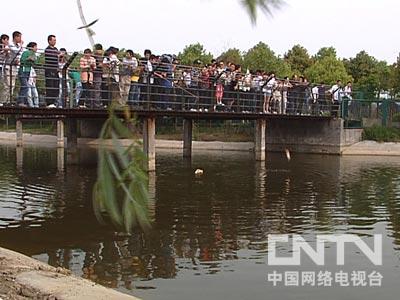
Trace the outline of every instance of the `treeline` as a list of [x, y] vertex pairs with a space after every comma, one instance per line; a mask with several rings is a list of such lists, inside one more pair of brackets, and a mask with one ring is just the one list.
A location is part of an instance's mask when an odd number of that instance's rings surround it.
[[303, 46], [299, 45], [294, 46], [282, 56], [276, 54], [267, 44], [261, 42], [256, 45], [247, 51], [242, 51], [236, 48], [228, 49], [216, 58], [199, 43], [186, 46], [178, 55], [181, 63], [185, 65], [192, 65], [194, 61], [199, 60], [204, 64], [210, 63], [212, 59], [222, 60], [226, 62], [230, 62], [241, 65], [244, 71], [248, 69], [252, 71], [260, 70], [269, 72], [273, 71], [280, 77], [296, 75], [300, 76], [304, 76], [310, 81], [314, 83], [333, 84], [340, 78], [343, 82], [352, 81], [354, 90], [360, 93], [360, 97], [367, 99], [376, 98], [380, 93], [385, 92], [394, 97], [400, 93], [400, 60], [398, 59], [397, 63], [390, 65], [385, 61], [380, 61], [364, 51], [359, 52], [355, 57], [342, 59], [338, 58], [335, 48], [331, 47], [323, 47], [314, 55], [310, 55], [307, 50]]

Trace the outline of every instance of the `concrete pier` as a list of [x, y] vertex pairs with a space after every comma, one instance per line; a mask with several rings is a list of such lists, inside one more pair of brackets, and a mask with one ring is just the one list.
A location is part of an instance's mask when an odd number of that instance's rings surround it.
[[255, 134], [255, 159], [258, 161], [265, 161], [266, 157], [266, 120], [264, 119], [258, 119], [257, 121], [256, 119]]
[[59, 119], [58, 121], [57, 119], [57, 147], [60, 148], [64, 148], [65, 145], [64, 140], [64, 120]]
[[69, 119], [66, 125], [67, 125], [66, 131], [67, 139], [67, 158], [66, 160], [68, 165], [74, 165], [78, 164], [78, 121], [75, 119]]
[[23, 131], [22, 122], [21, 120], [17, 120], [16, 123], [16, 146], [18, 147], [22, 147], [23, 145]]
[[192, 136], [193, 120], [191, 119], [184, 119], [183, 126], [183, 157], [191, 157], [192, 155]]
[[148, 117], [150, 118], [145, 118], [143, 122], [143, 149], [145, 154], [148, 159], [148, 163], [147, 170], [150, 171], [155, 171], [156, 167], [156, 148], [155, 137], [156, 119], [153, 117]]

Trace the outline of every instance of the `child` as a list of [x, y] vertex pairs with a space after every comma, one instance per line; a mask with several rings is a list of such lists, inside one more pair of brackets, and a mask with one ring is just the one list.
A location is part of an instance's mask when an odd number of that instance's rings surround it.
[[31, 107], [38, 108], [39, 106], [39, 97], [38, 92], [36, 86], [37, 75], [33, 67], [31, 69], [28, 81], [28, 85], [27, 98], [28, 106]]
[[75, 86], [75, 101], [74, 106], [79, 106], [79, 103], [80, 99], [83, 89], [80, 73], [77, 71], [70, 71], [69, 73], [69, 77], [71, 78], [73, 85], [74, 88]]
[[222, 102], [223, 97], [224, 93], [224, 84], [223, 84], [226, 78], [226, 76], [224, 64], [223, 62], [220, 62], [219, 68], [217, 70], [216, 87], [216, 94], [215, 92], [216, 100], [216, 105], [214, 105], [214, 110], [217, 108], [215, 107], [219, 105], [223, 106], [224, 105]]

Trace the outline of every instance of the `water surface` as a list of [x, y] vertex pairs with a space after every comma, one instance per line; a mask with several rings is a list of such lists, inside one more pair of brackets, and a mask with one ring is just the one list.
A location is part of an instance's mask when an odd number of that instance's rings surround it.
[[[21, 252], [52, 265], [71, 269], [75, 274], [144, 299], [294, 299], [397, 299], [400, 291], [400, 162], [399, 158], [367, 157], [345, 157], [293, 154], [290, 162], [281, 154], [270, 154], [266, 163], [255, 162], [251, 153], [217, 152], [195, 153], [191, 162], [183, 159], [179, 153], [162, 152], [157, 155], [157, 172], [150, 177], [151, 211], [153, 226], [149, 233], [136, 232], [131, 236], [127, 236], [97, 222], [92, 212], [91, 193], [96, 174], [96, 150], [80, 150], [80, 166], [71, 166], [59, 159], [65, 156], [62, 150], [33, 148], [18, 149], [4, 146], [0, 150], [0, 245]], [[336, 267], [333, 249], [327, 249], [326, 266], [316, 266], [306, 257], [300, 267], [274, 267], [267, 264], [268, 234], [300, 234], [308, 241], [315, 241], [316, 234], [349, 233], [360, 235], [371, 245], [373, 234], [383, 234], [383, 266], [373, 266], [358, 249], [352, 248], [346, 252], [346, 266]], [[383, 276], [383, 287], [274, 287], [267, 280], [267, 274], [273, 271], [312, 271], [329, 270], [333, 272], [341, 270], [379, 271]], [[205, 172], [200, 178], [193, 175], [196, 168], [203, 168]], [[279, 251], [284, 255], [291, 255], [289, 247], [280, 247]]]

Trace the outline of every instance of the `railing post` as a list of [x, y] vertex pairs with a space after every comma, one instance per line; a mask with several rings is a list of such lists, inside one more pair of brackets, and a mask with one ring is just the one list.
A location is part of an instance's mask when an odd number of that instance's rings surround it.
[[387, 126], [388, 121], [389, 107], [389, 103], [388, 99], [384, 99], [382, 103], [382, 126]]
[[146, 81], [147, 87], [147, 110], [150, 110], [151, 94], [150, 96], [151, 91], [150, 82], [150, 76], [147, 77], [147, 83]]
[[13, 68], [12, 64], [10, 64], [10, 68], [9, 81], [9, 103], [11, 106], [12, 101], [13, 91]]
[[67, 102], [68, 98], [67, 91], [67, 71], [69, 67], [78, 54], [78, 52], [74, 52], [65, 64], [62, 70], [62, 99], [61, 99], [63, 108], [67, 108]]

